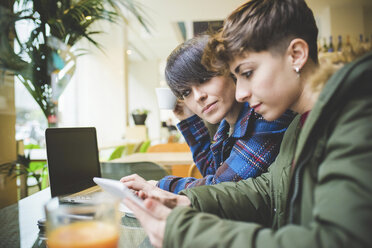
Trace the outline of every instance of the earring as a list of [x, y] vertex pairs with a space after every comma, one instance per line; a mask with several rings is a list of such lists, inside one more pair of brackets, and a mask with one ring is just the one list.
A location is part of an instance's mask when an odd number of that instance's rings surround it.
[[300, 71], [299, 67], [295, 67], [294, 69], [297, 74], [298, 77], [300, 77]]

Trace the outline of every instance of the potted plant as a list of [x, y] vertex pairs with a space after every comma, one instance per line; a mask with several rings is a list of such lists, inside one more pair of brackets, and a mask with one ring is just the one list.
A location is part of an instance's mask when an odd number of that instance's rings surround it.
[[150, 111], [146, 109], [141, 109], [139, 108], [132, 111], [132, 115], [135, 125], [145, 125], [145, 123], [147, 116]]
[[[15, 75], [30, 93], [42, 110], [48, 121], [48, 126], [55, 126], [57, 122], [58, 104], [58, 99], [75, 71], [76, 63], [76, 57], [87, 53], [87, 50], [77, 49], [73, 46], [80, 40], [84, 38], [99, 48], [102, 47], [94, 40], [94, 35], [101, 33], [103, 31], [94, 29], [91, 24], [101, 20], [116, 22], [119, 16], [125, 18], [121, 9], [125, 9], [132, 13], [141, 24], [147, 29], [147, 24], [143, 17], [143, 12], [135, 0], [62, 0], [58, 1], [28, 0], [11, 0], [0, 3], [0, 74], [0, 84], [4, 73]], [[20, 33], [16, 23], [27, 24], [30, 30], [28, 34]]]
[[24, 185], [21, 184], [21, 197], [25, 197], [28, 196], [28, 188], [27, 181], [28, 177], [33, 177], [37, 184], [39, 191], [47, 187], [47, 180], [48, 176], [46, 162], [31, 162], [30, 153], [26, 155], [17, 155], [17, 160], [2, 164], [0, 164], [0, 175], [5, 175], [9, 177], [23, 177]]

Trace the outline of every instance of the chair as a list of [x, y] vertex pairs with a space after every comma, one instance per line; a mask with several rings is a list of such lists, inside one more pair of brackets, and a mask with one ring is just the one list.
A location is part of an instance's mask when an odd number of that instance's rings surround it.
[[[190, 152], [190, 149], [187, 143], [167, 143], [163, 144], [159, 144], [155, 145], [149, 147], [147, 151], [148, 153], [155, 152]], [[175, 165], [171, 167], [171, 174], [175, 176], [184, 177], [188, 176], [188, 172], [190, 167], [189, 163], [185, 165]]]
[[193, 177], [199, 179], [203, 178], [203, 177], [197, 167], [195, 163], [193, 163], [190, 167], [188, 173], [188, 177]]
[[142, 177], [146, 180], [158, 180], [168, 175], [168, 174], [164, 168], [157, 164], [152, 162], [134, 162], [130, 163], [120, 162], [117, 163], [113, 162], [101, 162], [101, 169], [102, 177], [114, 179], [118, 180], [125, 176], [133, 174], [137, 174]]
[[115, 159], [120, 158], [123, 156], [132, 154], [140, 151], [141, 148], [144, 143], [145, 142], [138, 142], [134, 143], [128, 143], [124, 145], [117, 146], [111, 154], [107, 160], [108, 161], [114, 160]]
[[143, 142], [139, 149], [139, 153], [146, 153], [151, 144], [151, 140], [147, 140]]
[[147, 152], [151, 153], [152, 152], [190, 152], [190, 149], [187, 143], [167, 143], [163, 144], [159, 144], [151, 146], [148, 148]]
[[127, 147], [124, 145], [116, 147], [114, 151], [113, 151], [108, 159], [108, 161], [122, 157], [124, 151]]

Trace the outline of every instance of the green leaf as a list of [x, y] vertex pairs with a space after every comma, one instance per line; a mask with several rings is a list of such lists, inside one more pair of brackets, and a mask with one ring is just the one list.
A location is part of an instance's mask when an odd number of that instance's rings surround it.
[[[105, 50], [95, 39], [96, 35], [102, 33], [102, 30], [92, 29], [92, 24], [98, 21], [104, 20], [115, 24], [119, 18], [126, 19], [120, 8], [125, 8], [131, 14], [148, 30], [149, 23], [143, 10], [143, 7], [134, 0], [61, 0], [57, 1], [43, 0], [15, 0], [16, 11], [6, 8], [0, 4], [0, 70], [5, 70], [9, 74], [17, 76], [38, 104], [46, 117], [50, 115], [54, 109], [55, 105], [52, 96], [50, 74], [58, 68], [54, 68], [49, 53], [56, 51], [49, 47], [47, 41], [50, 35], [57, 38], [66, 45], [67, 49], [74, 52], [75, 57], [87, 54], [87, 49], [82, 54], [82, 50], [78, 50], [74, 51], [73, 47], [81, 39], [86, 39], [95, 46], [103, 51]], [[21, 40], [17, 32], [15, 25], [21, 21], [27, 21], [32, 24], [33, 28], [29, 36], [25, 40]], [[15, 43], [19, 46], [19, 51], [15, 52], [13, 48]], [[67, 82], [63, 82], [62, 91]], [[61, 91], [56, 95], [58, 96], [63, 92]], [[67, 80], [67, 76], [62, 80]]]

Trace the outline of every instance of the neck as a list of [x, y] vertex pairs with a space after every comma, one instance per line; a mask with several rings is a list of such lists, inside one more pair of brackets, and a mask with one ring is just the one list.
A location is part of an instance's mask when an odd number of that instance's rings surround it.
[[230, 126], [234, 126], [236, 122], [239, 115], [241, 109], [243, 105], [243, 103], [241, 103], [235, 102], [232, 107], [228, 114], [226, 115], [224, 119], [227, 121]]
[[320, 92], [315, 91], [312, 87], [309, 79], [310, 75], [314, 74], [314, 73], [316, 69], [315, 68], [311, 70], [301, 74], [301, 82], [299, 82], [303, 85], [303, 89], [296, 103], [293, 105], [291, 109], [296, 112], [300, 114], [307, 113], [305, 112], [311, 111], [317, 100]]

